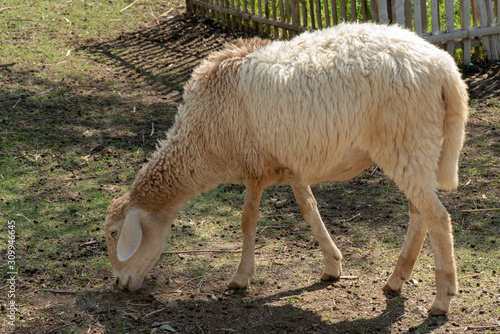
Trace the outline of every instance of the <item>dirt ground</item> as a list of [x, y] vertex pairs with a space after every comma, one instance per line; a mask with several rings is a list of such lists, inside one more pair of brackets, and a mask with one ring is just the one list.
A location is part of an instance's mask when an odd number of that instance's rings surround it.
[[[310, 257], [320, 257], [316, 241], [309, 238], [287, 238], [308, 228], [300, 224], [292, 229], [276, 232], [262, 231], [262, 238], [280, 238], [284, 241], [280, 250], [265, 248], [257, 250], [258, 274], [247, 291], [228, 295], [223, 290], [235, 266], [222, 267], [217, 274], [199, 275], [195, 272], [178, 270], [190, 265], [191, 254], [172, 255], [167, 264], [157, 265], [147, 276], [144, 288], [135, 293], [119, 292], [112, 287], [111, 272], [97, 272], [92, 284], [102, 288], [52, 294], [25, 288], [25, 298], [30, 301], [32, 319], [17, 328], [16, 333], [67, 333], [76, 326], [78, 333], [169, 333], [167, 325], [181, 333], [406, 333], [484, 332], [492, 319], [499, 320], [497, 313], [486, 314], [471, 325], [464, 316], [477, 310], [467, 310], [467, 305], [455, 306], [462, 312], [453, 312], [446, 317], [430, 317], [418, 314], [418, 306], [428, 308], [433, 297], [432, 279], [415, 280], [406, 285], [401, 295], [385, 295], [380, 288], [394, 264], [383, 252], [363, 250], [363, 239], [353, 236], [354, 229], [349, 219], [359, 214], [373, 226], [371, 238], [384, 238], [382, 227], [387, 224], [394, 228], [396, 235], [404, 237], [407, 221], [391, 221], [393, 204], [374, 208], [369, 204], [379, 196], [365, 191], [363, 202], [347, 205], [338, 199], [346, 195], [344, 190], [361, 192], [373, 184], [383, 187], [389, 187], [387, 179], [377, 170], [372, 168], [342, 188], [333, 186], [321, 190], [322, 202], [320, 210], [347, 262], [368, 264], [347, 267], [346, 277], [336, 282], [318, 282], [322, 267], [319, 260], [314, 266], [307, 263]], [[142, 90], [144, 104], [165, 105], [172, 109], [181, 102], [183, 85], [196, 65], [213, 50], [221, 48], [223, 44], [246, 35], [222, 29], [208, 21], [177, 15], [164, 19], [159, 26], [144, 29], [133, 34], [124, 34], [112, 41], [88, 41], [77, 46], [80, 53], [87, 53], [117, 69], [108, 75], [118, 83], [135, 80], [137, 90]], [[500, 97], [500, 63], [489, 63], [464, 72], [476, 110], [468, 127], [469, 138], [488, 136], [495, 139], [499, 155], [500, 116], [491, 112], [498, 107], [491, 103]], [[290, 195], [277, 188], [276, 197], [289, 199], [289, 204], [270, 213], [277, 217], [287, 214], [300, 214]], [[458, 211], [466, 205], [455, 195], [442, 195], [444, 205]], [[157, 124], [157, 131], [167, 131], [173, 120], [171, 113], [166, 113], [164, 122]], [[385, 197], [386, 203], [404, 203], [404, 197], [395, 191]], [[489, 166], [491, 173], [483, 182], [498, 182], [498, 166]], [[471, 148], [460, 162], [467, 164], [480, 154]], [[211, 253], [196, 255], [204, 259], [217, 259], [222, 254]], [[480, 183], [465, 190], [471, 194], [483, 191]], [[32, 276], [38, 282], [44, 274], [29, 273], [25, 267], [24, 277]], [[102, 253], [106, 248], [89, 246], [89, 252]], [[239, 243], [227, 243], [222, 248], [234, 249], [239, 247]], [[432, 254], [424, 250], [421, 256], [432, 259]], [[492, 195], [499, 197], [499, 189], [490, 189]], [[149, 127], [138, 120], [137, 127]], [[346, 217], [340, 223], [333, 217]], [[258, 264], [264, 262], [273, 264], [265, 267]], [[491, 293], [499, 293], [497, 285]]]

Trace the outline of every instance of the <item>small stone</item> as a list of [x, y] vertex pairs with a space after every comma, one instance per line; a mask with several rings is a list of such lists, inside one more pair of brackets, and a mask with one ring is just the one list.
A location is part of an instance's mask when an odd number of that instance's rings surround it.
[[287, 202], [287, 200], [285, 199], [283, 200], [278, 200], [275, 205], [276, 205], [277, 208], [281, 208], [285, 206]]
[[152, 325], [153, 328], [160, 327], [163, 325], [171, 323], [169, 321], [157, 322], [155, 321]]
[[418, 315], [422, 316], [426, 316], [427, 314], [427, 312], [425, 308], [421, 306], [418, 306], [414, 308], [411, 312]]
[[166, 306], [166, 307], [171, 308], [175, 308], [179, 307], [179, 303], [178, 302], [174, 300], [174, 301], [169, 302]]
[[177, 331], [174, 328], [167, 324], [165, 324], [161, 326], [160, 329], [161, 330], [166, 330], [170, 332], [174, 333]]

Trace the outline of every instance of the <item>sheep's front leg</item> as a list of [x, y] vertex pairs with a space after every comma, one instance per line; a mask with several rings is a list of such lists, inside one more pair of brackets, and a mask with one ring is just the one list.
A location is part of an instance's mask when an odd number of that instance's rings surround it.
[[243, 242], [241, 259], [237, 270], [228, 286], [229, 289], [244, 289], [248, 286], [249, 278], [254, 274], [255, 260], [255, 247], [256, 229], [259, 211], [260, 202], [263, 186], [248, 183], [246, 187], [246, 191], [242, 216], [242, 222]]
[[305, 186], [294, 182], [291, 184], [296, 199], [299, 205], [301, 212], [308, 224], [312, 227], [313, 233], [317, 239], [324, 256], [325, 265], [325, 269], [321, 279], [324, 280], [330, 280], [340, 277], [342, 269], [341, 264], [342, 257], [341, 253], [332, 240], [322, 220], [317, 207], [317, 203], [309, 186]]

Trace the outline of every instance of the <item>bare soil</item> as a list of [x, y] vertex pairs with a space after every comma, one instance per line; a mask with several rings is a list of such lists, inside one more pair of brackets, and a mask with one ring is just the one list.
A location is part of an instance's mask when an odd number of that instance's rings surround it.
[[[346, 184], [313, 188], [320, 200], [321, 211], [328, 228], [345, 257], [346, 277], [334, 282], [319, 282], [322, 269], [320, 253], [315, 239], [301, 236], [309, 228], [302, 222], [291, 228], [279, 228], [280, 216], [291, 215], [301, 222], [299, 209], [284, 187], [272, 188], [270, 197], [287, 200], [286, 204], [264, 214], [277, 220], [277, 228], [260, 231], [258, 245], [264, 245], [271, 240], [281, 240], [281, 248], [264, 247], [257, 250], [257, 273], [248, 290], [228, 295], [224, 290], [235, 267], [227, 265], [205, 273], [186, 269], [195, 260], [217, 261], [225, 253], [167, 254], [148, 274], [143, 288], [136, 293], [119, 292], [113, 286], [110, 270], [97, 270], [89, 285], [78, 291], [50, 291], [50, 282], [59, 278], [46, 276], [43, 271], [25, 267], [21, 273], [20, 292], [26, 302], [25, 322], [17, 327], [14, 333], [67, 333], [71, 330], [81, 333], [168, 333], [159, 327], [166, 322], [179, 333], [447, 333], [498, 331], [499, 327], [486, 327], [499, 320], [500, 299], [484, 311], [465, 305], [460, 297], [454, 299], [452, 312], [447, 317], [429, 317], [415, 313], [417, 307], [428, 308], [433, 298], [432, 266], [421, 268], [425, 275], [407, 284], [401, 294], [384, 294], [380, 289], [392, 268], [406, 232], [407, 220], [393, 218], [396, 203], [405, 211], [405, 199], [376, 168], [372, 168]], [[179, 15], [162, 20], [159, 26], [148, 28], [108, 41], [75, 41], [77, 52], [115, 69], [106, 73], [95, 73], [97, 89], [107, 80], [113, 80], [116, 87], [124, 87], [132, 81], [136, 92], [140, 92], [144, 106], [152, 106], [150, 115], [138, 107], [138, 117], [126, 126], [137, 133], [150, 133], [152, 121], [158, 133], [171, 127], [176, 106], [182, 101], [182, 88], [195, 66], [212, 51], [245, 35], [224, 29], [208, 21]], [[500, 155], [500, 116], [496, 111], [500, 90], [499, 63], [480, 65], [474, 72], [464, 69], [475, 111], [467, 128], [470, 142], [477, 138], [492, 139], [495, 152]], [[481, 200], [473, 204], [465, 198], [500, 196], [500, 189], [487, 187], [488, 182], [498, 182], [498, 166], [484, 165], [488, 172], [480, 181], [441, 197], [455, 219], [464, 222], [461, 228], [468, 229], [466, 209], [481, 209]], [[152, 151], [156, 140], [145, 136], [131, 136], [103, 124], [98, 135], [104, 138], [118, 138], [131, 147], [145, 140]], [[385, 240], [388, 230], [397, 239], [394, 250], [388, 251], [364, 249], [370, 239]], [[463, 288], [462, 294], [468, 293], [480, 300], [484, 294], [500, 294], [498, 283], [484, 291], [482, 287]], [[471, 144], [465, 148], [461, 164], [468, 165], [484, 154]], [[235, 249], [240, 245], [237, 237], [222, 245], [193, 245], [194, 248]], [[105, 245], [88, 245], [79, 257], [88, 257], [105, 252]], [[358, 235], [356, 226], [360, 223], [369, 226], [370, 235]], [[186, 222], [176, 222], [175, 234], [190, 228]], [[420, 256], [432, 260], [432, 255], [426, 246]], [[377, 187], [389, 190], [383, 195], [369, 191]], [[56, 113], [52, 123], [67, 122]], [[358, 194], [359, 200], [351, 202], [346, 194]], [[240, 233], [237, 227], [228, 227], [228, 234]], [[493, 211], [490, 222], [498, 224], [498, 217]], [[83, 123], [89, 120], [82, 116], [76, 120]], [[466, 183], [468, 175], [463, 175], [461, 182]], [[71, 141], [71, 132], [68, 137], [60, 140]], [[102, 148], [96, 147], [93, 152], [97, 154]], [[77, 86], [79, 82], [65, 82]], [[235, 265], [239, 254], [234, 254]]]

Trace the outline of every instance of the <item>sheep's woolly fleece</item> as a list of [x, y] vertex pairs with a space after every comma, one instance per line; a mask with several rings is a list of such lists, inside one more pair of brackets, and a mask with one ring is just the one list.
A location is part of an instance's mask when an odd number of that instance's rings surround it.
[[[419, 191], [423, 179], [431, 190], [456, 188], [458, 154], [463, 142], [463, 128], [467, 115], [467, 97], [466, 88], [450, 55], [425, 41], [413, 33], [399, 27], [370, 24], [342, 24], [329, 29], [302, 34], [289, 41], [270, 42], [256, 38], [238, 43], [212, 55], [196, 69], [186, 89], [184, 106], [180, 108], [175, 125], [146, 170], [136, 182], [149, 198], [160, 189], [169, 193], [170, 178], [184, 181], [189, 188], [198, 188], [203, 179], [211, 187], [221, 182], [240, 181], [253, 176], [258, 177], [266, 174], [269, 168], [276, 170], [284, 166], [294, 179], [306, 185], [333, 179], [331, 172], [350, 148], [362, 150], [390, 176], [407, 195]], [[183, 158], [171, 176], [163, 167], [173, 163], [172, 146]], [[450, 157], [439, 157], [444, 144], [453, 146], [444, 153]], [[220, 175], [215, 171], [222, 164], [227, 175]]]

